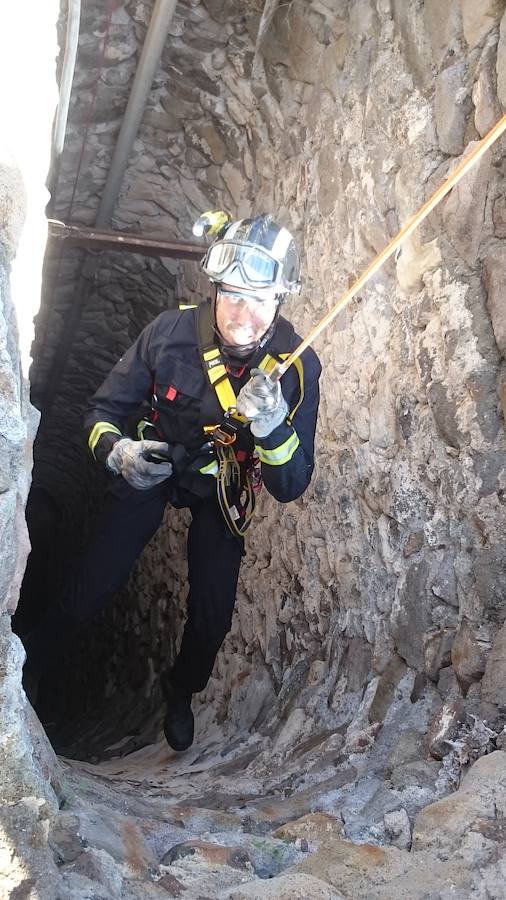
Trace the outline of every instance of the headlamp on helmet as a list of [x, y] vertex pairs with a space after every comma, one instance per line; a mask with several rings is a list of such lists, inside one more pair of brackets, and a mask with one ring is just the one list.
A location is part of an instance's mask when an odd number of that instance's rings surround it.
[[197, 237], [201, 237], [209, 235], [216, 239], [225, 231], [231, 220], [231, 216], [226, 211], [220, 210], [210, 210], [202, 214], [194, 224], [192, 230], [193, 235]]

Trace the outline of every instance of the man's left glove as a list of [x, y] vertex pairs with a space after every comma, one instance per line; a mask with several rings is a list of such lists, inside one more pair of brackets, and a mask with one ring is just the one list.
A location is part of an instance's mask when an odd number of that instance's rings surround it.
[[237, 399], [237, 411], [246, 418], [251, 420], [250, 429], [254, 437], [266, 437], [285, 420], [288, 414], [288, 406], [282, 394], [280, 382], [273, 382], [264, 370], [252, 369], [250, 381], [240, 389]]
[[[144, 490], [156, 486], [172, 474], [172, 464], [165, 458], [168, 451], [168, 445], [163, 442], [147, 440], [135, 441], [129, 438], [122, 438], [115, 443], [106, 460], [106, 467], [117, 474], [121, 474], [126, 481], [134, 488]], [[150, 460], [155, 458], [162, 460], [158, 463]]]

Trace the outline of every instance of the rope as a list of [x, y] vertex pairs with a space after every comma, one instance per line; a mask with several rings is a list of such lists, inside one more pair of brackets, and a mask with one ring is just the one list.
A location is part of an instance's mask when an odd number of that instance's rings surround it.
[[371, 263], [365, 271], [353, 284], [285, 361], [277, 365], [270, 375], [271, 381], [276, 382], [315, 339], [333, 320], [336, 316], [364, 286], [380, 268], [395, 252], [417, 227], [500, 136], [506, 130], [506, 114], [499, 121], [477, 145], [460, 163], [448, 177]]

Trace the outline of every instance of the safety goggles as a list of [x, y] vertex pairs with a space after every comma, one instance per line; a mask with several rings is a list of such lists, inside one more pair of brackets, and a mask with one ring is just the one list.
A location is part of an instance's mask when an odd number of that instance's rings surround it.
[[253, 246], [245, 246], [235, 241], [220, 241], [210, 247], [203, 261], [203, 270], [211, 279], [220, 280], [226, 280], [225, 275], [233, 269], [238, 268], [246, 285], [252, 288], [270, 287], [278, 284], [280, 263], [261, 247]]

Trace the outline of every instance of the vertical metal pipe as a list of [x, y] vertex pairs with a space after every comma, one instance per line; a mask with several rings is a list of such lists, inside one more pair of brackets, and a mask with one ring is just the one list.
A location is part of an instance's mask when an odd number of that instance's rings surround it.
[[80, 26], [81, 0], [69, 0], [68, 6], [66, 40], [59, 90], [59, 97], [53, 132], [51, 159], [51, 171], [49, 175], [47, 184], [51, 197], [51, 204], [54, 200], [59, 176], [61, 156], [63, 150], [76, 60]]
[[105, 227], [110, 224], [114, 208], [132, 149], [142, 118], [152, 84], [166, 40], [168, 31], [176, 6], [176, 0], [157, 0], [152, 14], [127, 106], [121, 127], [107, 179], [95, 221], [96, 227]]
[[53, 145], [53, 154], [60, 155], [63, 149], [71, 92], [76, 60], [79, 34], [81, 5], [80, 0], [69, 0], [65, 51], [60, 86], [60, 98], [58, 106], [54, 130]]

